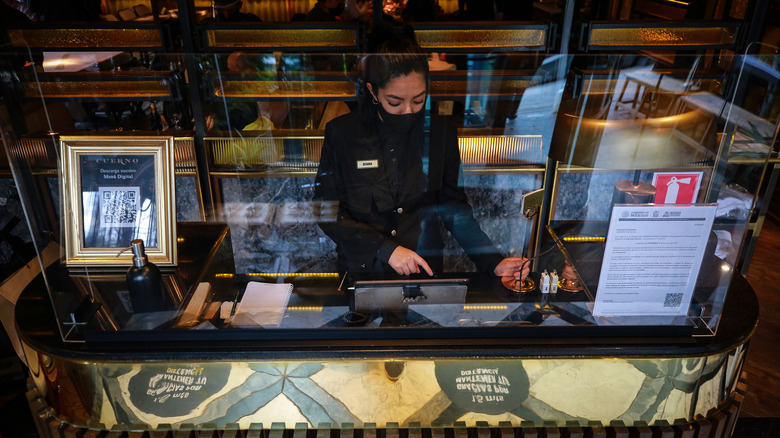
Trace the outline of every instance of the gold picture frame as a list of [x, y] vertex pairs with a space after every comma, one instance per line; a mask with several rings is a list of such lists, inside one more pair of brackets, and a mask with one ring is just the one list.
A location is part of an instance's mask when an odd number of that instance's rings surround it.
[[177, 264], [176, 242], [176, 222], [174, 164], [174, 138], [153, 136], [61, 136], [60, 141], [61, 158], [60, 187], [65, 249], [66, 266], [129, 266], [132, 260], [132, 253], [126, 250], [134, 239], [143, 239], [149, 261], [161, 266], [173, 266]]

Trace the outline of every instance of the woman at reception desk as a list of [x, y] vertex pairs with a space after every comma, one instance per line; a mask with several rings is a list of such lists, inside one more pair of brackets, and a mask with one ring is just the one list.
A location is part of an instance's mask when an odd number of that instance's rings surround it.
[[513, 276], [520, 280], [528, 275], [530, 268], [523, 257], [503, 258], [474, 218], [460, 180], [462, 175], [456, 129], [435, 117], [426, 118], [425, 104], [427, 100], [429, 74], [428, 59], [413, 39], [395, 37], [382, 44], [377, 53], [365, 56], [357, 110], [328, 123], [315, 186], [315, 200], [339, 205], [335, 222], [323, 221], [320, 227], [336, 242], [339, 259], [339, 271], [358, 275], [367, 273], [407, 275], [423, 272], [430, 276], [443, 271], [442, 253], [444, 244], [439, 233], [439, 221], [443, 222], [473, 260], [480, 271], [493, 273], [498, 276]]

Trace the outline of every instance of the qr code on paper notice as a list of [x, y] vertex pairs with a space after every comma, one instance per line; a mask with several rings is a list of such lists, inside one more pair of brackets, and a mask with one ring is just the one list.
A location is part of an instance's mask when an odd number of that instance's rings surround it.
[[679, 307], [682, 301], [683, 293], [666, 293], [663, 307]]
[[100, 209], [101, 225], [109, 227], [135, 227], [140, 211], [140, 202], [139, 204], [140, 191], [140, 187], [100, 187], [98, 190]]

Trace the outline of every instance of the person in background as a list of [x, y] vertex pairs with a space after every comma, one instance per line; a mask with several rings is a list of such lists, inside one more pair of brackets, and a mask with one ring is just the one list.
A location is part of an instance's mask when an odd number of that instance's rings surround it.
[[[341, 21], [344, 10], [344, 3], [340, 0], [317, 0], [314, 6], [306, 15], [305, 22], [337, 22]], [[344, 63], [345, 59], [342, 53], [325, 53], [323, 54], [312, 54], [308, 56], [310, 60], [312, 67], [315, 71], [330, 71], [339, 72], [344, 71], [345, 67]]]
[[269, 131], [274, 129], [278, 129], [286, 124], [289, 113], [289, 105], [287, 102], [265, 101], [257, 101], [257, 119], [249, 124], [243, 127], [243, 131]]
[[458, 10], [454, 13], [452, 18], [456, 20], [477, 21], [492, 21], [496, 20], [496, 15], [497, 11], [496, 0], [458, 0]]
[[[281, 128], [287, 121], [290, 110], [288, 102], [284, 101], [247, 101], [238, 101], [218, 102], [207, 107], [206, 129], [241, 131], [245, 130], [258, 131], [267, 131]], [[229, 54], [226, 64], [230, 74], [251, 75], [261, 72], [275, 73], [277, 69], [275, 57], [270, 54], [238, 52]]]
[[257, 15], [241, 12], [241, 8], [243, 4], [242, 0], [213, 0], [212, 8], [212, 19], [217, 22], [258, 22], [262, 20]]
[[438, 5], [435, 0], [408, 0], [401, 14], [402, 21], [406, 23], [419, 22], [432, 22], [440, 19], [443, 14], [443, 10]]
[[496, 0], [496, 9], [497, 11], [496, 20], [501, 21], [528, 21], [533, 20], [533, 0]]
[[372, 0], [346, 0], [344, 13], [341, 16], [341, 21], [347, 23], [359, 23], [370, 24], [371, 19], [371, 15], [369, 14], [369, 10], [372, 5]]
[[315, 180], [315, 200], [338, 204], [337, 220], [320, 222], [320, 227], [336, 244], [340, 273], [348, 272], [350, 276], [365, 274], [392, 278], [425, 272], [430, 276], [442, 271], [444, 242], [439, 228], [442, 223], [464, 249], [480, 271], [523, 279], [528, 273], [527, 259], [520, 257], [503, 257], [476, 221], [461, 183], [462, 175], [456, 128], [435, 115], [426, 123], [425, 105], [428, 92], [428, 58], [413, 39], [398, 37], [382, 43], [376, 53], [366, 56], [359, 85], [357, 109], [332, 121], [327, 125], [320, 163]]
[[153, 101], [150, 104], [150, 129], [154, 131], [158, 131], [167, 130], [168, 126], [167, 122], [162, 114], [158, 113], [156, 105]]
[[[29, 0], [22, 1], [17, 0], [2, 0], [6, 6], [19, 12], [30, 21], [98, 21], [105, 5], [99, 0]], [[10, 15], [8, 12], [3, 10], [0, 15]], [[15, 13], [14, 16], [20, 16]]]
[[337, 17], [340, 15], [339, 9], [341, 4], [339, 0], [318, 0], [313, 7], [306, 15], [305, 21], [312, 22], [327, 22], [338, 21]]

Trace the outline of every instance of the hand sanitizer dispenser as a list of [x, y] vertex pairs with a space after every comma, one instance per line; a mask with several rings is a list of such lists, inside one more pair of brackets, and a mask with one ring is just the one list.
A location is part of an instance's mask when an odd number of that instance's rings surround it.
[[167, 310], [167, 301], [163, 291], [161, 272], [158, 267], [149, 261], [145, 252], [143, 240], [138, 239], [131, 242], [131, 249], [133, 253], [133, 264], [129, 269], [127, 273], [127, 284], [133, 309], [133, 313], [143, 313], [161, 311]]

